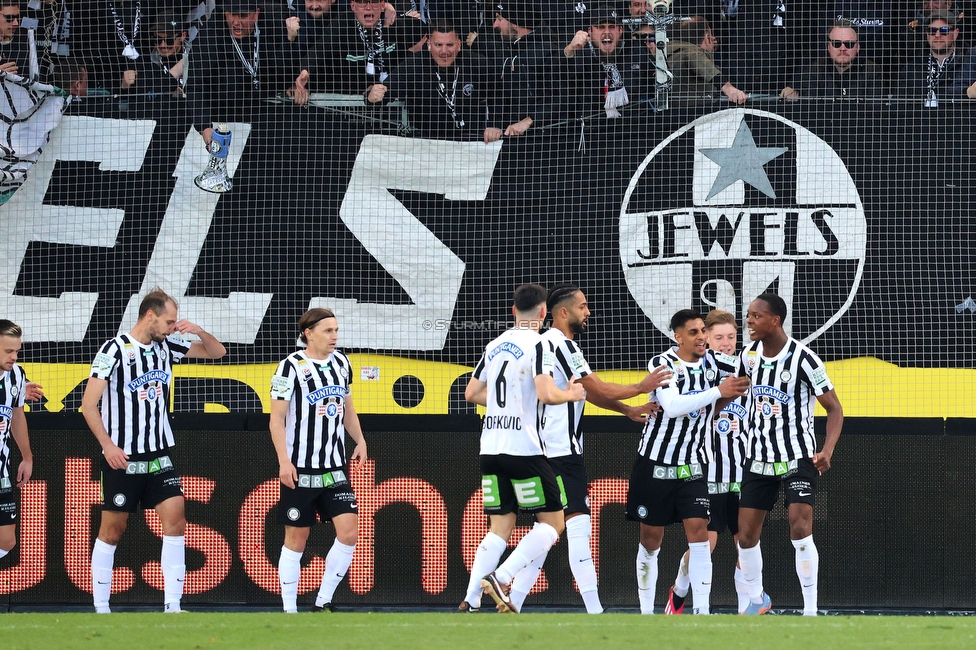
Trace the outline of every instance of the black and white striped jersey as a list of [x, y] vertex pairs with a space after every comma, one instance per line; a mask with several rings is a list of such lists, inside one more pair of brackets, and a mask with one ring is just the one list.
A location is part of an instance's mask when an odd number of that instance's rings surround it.
[[708, 466], [706, 475], [709, 482], [724, 483], [742, 482], [745, 447], [746, 426], [748, 421], [747, 398], [743, 397], [726, 405], [714, 420], [709, 438], [711, 461]]
[[[542, 432], [547, 457], [552, 458], [573, 455], [581, 455], [583, 451], [581, 420], [585, 404], [585, 400], [557, 405], [543, 405]], [[589, 375], [591, 371], [579, 347], [561, 331], [556, 328], [551, 328], [542, 335], [543, 340], [551, 344], [555, 357], [554, 371], [553, 375], [556, 386], [565, 390], [570, 378], [580, 379]]]
[[15, 408], [23, 408], [25, 400], [25, 388], [27, 381], [23, 370], [16, 363], [10, 371], [4, 372], [0, 379], [0, 478], [9, 479], [9, 460], [10, 454], [9, 443]]
[[814, 409], [816, 397], [833, 389], [824, 364], [818, 356], [800, 342], [790, 338], [779, 354], [771, 358], [763, 356], [762, 341], [752, 342], [741, 352], [739, 374], [749, 376], [751, 381], [746, 452], [746, 459], [768, 462], [776, 462], [812, 458], [817, 450], [814, 429]]
[[127, 454], [156, 452], [172, 447], [175, 443], [169, 419], [169, 410], [172, 376], [172, 364], [180, 361], [189, 351], [191, 343], [176, 334], [168, 336], [163, 342], [144, 345], [128, 334], [122, 334], [104, 343], [92, 364], [90, 376], [108, 381], [101, 398], [101, 412], [103, 424], [112, 441]]
[[651, 417], [645, 425], [638, 451], [639, 455], [664, 465], [674, 466], [695, 463], [710, 463], [710, 446], [705, 444], [706, 435], [710, 432], [714, 404], [721, 396], [718, 386], [723, 376], [735, 371], [734, 357], [708, 351], [698, 362], [690, 363], [679, 358], [676, 347], [652, 358], [647, 368], [651, 372], [665, 364], [674, 374], [668, 386], [659, 387], [649, 397], [661, 405], [662, 410]]
[[480, 455], [496, 455], [531, 456], [544, 455], [545, 447], [540, 432], [541, 410], [534, 379], [541, 374], [552, 375], [555, 357], [550, 344], [532, 329], [517, 327], [505, 332], [487, 345], [485, 353], [473, 372], [474, 378], [487, 384], [486, 412], [483, 419], [480, 446]]
[[350, 359], [337, 349], [325, 360], [311, 359], [304, 350], [298, 350], [281, 361], [271, 381], [271, 399], [290, 401], [285, 424], [287, 454], [297, 469], [325, 470], [343, 468], [347, 463], [345, 451], [345, 398], [351, 394], [352, 375]]

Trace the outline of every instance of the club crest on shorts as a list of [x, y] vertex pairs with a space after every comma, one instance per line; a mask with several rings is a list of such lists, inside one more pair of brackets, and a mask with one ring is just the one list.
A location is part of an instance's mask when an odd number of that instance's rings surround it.
[[[802, 126], [779, 115], [752, 109], [731, 109], [706, 115], [677, 130], [652, 150], [633, 174], [621, 205], [619, 231], [621, 264], [629, 291], [658, 330], [669, 336], [669, 320], [676, 311], [690, 306], [704, 313], [713, 308], [721, 308], [743, 317], [750, 301], [765, 291], [778, 292], [790, 308], [784, 329], [805, 344], [823, 334], [847, 311], [859, 287], [865, 262], [867, 228], [862, 200], [843, 160], [828, 144]], [[686, 171], [668, 191], [661, 191], [659, 172], [663, 169]], [[676, 205], [674, 196], [687, 197]]]
[[126, 501], [125, 495], [121, 493], [117, 493], [113, 498], [113, 502], [117, 507], [121, 507], [125, 505]]
[[299, 509], [292, 507], [287, 510], [286, 515], [289, 520], [293, 521], [297, 521], [300, 517], [300, 513]]
[[646, 517], [648, 513], [647, 508], [642, 505], [637, 508], [637, 513], [638, 517], [642, 519], [646, 518]]

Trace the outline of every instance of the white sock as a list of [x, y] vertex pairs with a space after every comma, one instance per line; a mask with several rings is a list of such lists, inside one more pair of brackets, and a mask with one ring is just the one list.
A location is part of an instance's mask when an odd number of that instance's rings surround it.
[[164, 580], [164, 603], [170, 611], [180, 610], [179, 604], [184, 592], [184, 583], [186, 571], [185, 558], [185, 539], [184, 535], [176, 536], [169, 536], [163, 535], [162, 540], [161, 563]]
[[529, 533], [525, 535], [502, 565], [495, 570], [495, 575], [503, 584], [507, 585], [511, 583], [515, 574], [522, 570], [534, 559], [546, 553], [558, 540], [558, 534], [552, 526], [543, 522], [538, 522]]
[[347, 545], [335, 540], [326, 558], [326, 566], [322, 577], [320, 589], [316, 597], [315, 606], [322, 607], [331, 602], [336, 588], [346, 574], [351, 564], [356, 545]]
[[297, 612], [297, 594], [301, 568], [301, 560], [303, 553], [291, 550], [284, 546], [282, 546], [278, 565], [279, 577], [283, 606], [283, 610], [287, 613]]
[[799, 540], [791, 540], [796, 550], [795, 562], [804, 602], [804, 609], [803, 614], [807, 616], [817, 616], [818, 584], [819, 554], [812, 535]]
[[472, 565], [470, 578], [465, 600], [473, 608], [480, 608], [482, 599], [481, 581], [484, 576], [492, 572], [498, 565], [500, 559], [507, 547], [507, 541], [495, 534], [489, 531], [479, 545]]
[[105, 613], [109, 612], [109, 602], [111, 591], [114, 563], [114, 554], [117, 546], [107, 544], [97, 538], [93, 547], [91, 564], [93, 603], [97, 613]]
[[761, 550], [761, 545], [758, 541], [755, 546], [751, 548], [739, 548], [739, 561], [747, 591], [749, 595], [751, 602], [758, 604], [762, 603], [763, 585], [762, 575], [763, 561]]
[[650, 552], [645, 549], [643, 545], [639, 545], [636, 564], [641, 614], [654, 614], [654, 599], [658, 574], [658, 557], [660, 549]]
[[590, 547], [591, 529], [591, 519], [589, 515], [578, 515], [566, 521], [566, 531], [570, 566], [588, 613], [593, 614], [599, 614], [603, 612], [603, 608], [599, 598], [597, 577]]
[[691, 586], [691, 580], [689, 576], [689, 559], [690, 555], [687, 551], [682, 557], [679, 563], [679, 568], [674, 583], [674, 594], [682, 598], [686, 597]]
[[517, 611], [521, 612], [525, 599], [537, 580], [543, 566], [548, 553], [544, 553], [533, 560], [527, 566], [517, 573], [512, 582], [509, 595]]
[[738, 603], [738, 612], [740, 613], [744, 611], [750, 602], [750, 597], [748, 592], [748, 588], [745, 582], [743, 573], [740, 567], [736, 567], [734, 574], [734, 580]]
[[709, 603], [713, 569], [709, 541], [694, 543], [689, 543], [689, 576], [694, 599], [694, 614], [709, 614]]

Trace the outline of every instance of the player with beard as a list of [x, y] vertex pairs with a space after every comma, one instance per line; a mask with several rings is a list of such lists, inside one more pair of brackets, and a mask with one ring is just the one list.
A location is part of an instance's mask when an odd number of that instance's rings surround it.
[[[832, 456], [843, 426], [843, 410], [823, 363], [809, 348], [786, 334], [783, 325], [787, 317], [787, 305], [780, 296], [765, 292], [750, 303], [747, 315], [747, 325], [751, 342], [741, 353], [738, 373], [751, 379], [752, 386], [748, 414], [746, 453], [739, 511], [739, 560], [751, 601], [743, 614], [758, 615], [768, 613], [772, 603], [763, 588], [760, 536], [767, 513], [774, 507], [782, 484], [792, 543], [796, 551], [796, 569], [803, 595], [805, 616], [816, 616], [819, 555], [813, 539], [813, 514], [819, 477], [830, 468]], [[827, 412], [826, 439], [821, 450], [817, 451], [814, 430], [814, 402], [819, 402]]]
[[[567, 502], [564, 508], [570, 566], [588, 613], [598, 614], [603, 612], [597, 589], [597, 577], [591, 553], [590, 540], [592, 532], [588, 494], [588, 481], [583, 460], [583, 437], [581, 423], [585, 403], [581, 401], [557, 406], [544, 406], [542, 431], [546, 456], [562, 483]], [[670, 381], [672, 372], [661, 366], [638, 383], [626, 385], [604, 382], [590, 368], [574, 338], [586, 330], [590, 313], [586, 297], [579, 288], [571, 284], [560, 284], [551, 289], [547, 303], [552, 319], [552, 327], [542, 335], [554, 348], [556, 360], [554, 372], [555, 385], [563, 390], [572, 378], [586, 389], [586, 402], [626, 415], [635, 421], [646, 422], [646, 414], [658, 411], [657, 405], [630, 406], [619, 401], [652, 392]], [[524, 599], [536, 581], [546, 557], [541, 555], [516, 575], [510, 595], [513, 602], [520, 611]]]
[[[711, 448], [711, 461], [707, 467], [707, 475], [710, 509], [708, 528], [708, 537], [711, 553], [715, 549], [719, 535], [727, 529], [732, 533], [735, 542], [738, 538], [738, 520], [739, 500], [744, 452], [744, 436], [747, 411], [744, 397], [728, 403], [717, 415], [711, 427], [711, 435], [706, 439]], [[734, 315], [726, 311], [714, 309], [704, 319], [707, 345], [714, 353], [724, 355], [734, 364], [738, 335], [738, 328]], [[690, 553], [686, 551], [679, 564], [679, 570], [664, 610], [664, 614], [682, 614], [686, 597], [690, 588], [689, 565]], [[738, 611], [742, 612], [748, 604], [749, 599], [739, 566], [735, 570], [735, 586], [738, 597]]]
[[[479, 611], [483, 592], [487, 591], [502, 613], [519, 613], [509, 594], [513, 578], [536, 558], [547, 553], [565, 527], [563, 509], [566, 497], [546, 456], [539, 425], [541, 404], [556, 406], [584, 399], [584, 389], [571, 378], [564, 389], [557, 388], [553, 377], [555, 357], [551, 347], [538, 333], [547, 312], [545, 287], [527, 283], [516, 289], [512, 311], [516, 321], [514, 326], [488, 344], [465, 389], [465, 400], [486, 407], [480, 443], [480, 456], [484, 510], [490, 520], [490, 529], [479, 545], [472, 564], [468, 589], [458, 611], [467, 612]], [[535, 515], [537, 525], [523, 537], [505, 562], [497, 566], [512, 533], [520, 510]]]
[[571, 118], [582, 118], [603, 111], [609, 119], [622, 116], [619, 109], [652, 93], [654, 68], [642, 44], [623, 38], [624, 29], [615, 9], [602, 5], [592, 13], [591, 25], [587, 31], [578, 31], [564, 50], [564, 88]]
[[689, 547], [689, 574], [696, 614], [708, 614], [712, 569], [707, 527], [710, 511], [707, 485], [703, 469], [710, 460], [710, 446], [705, 443], [711, 428], [713, 412], [722, 409], [730, 400], [746, 395], [749, 384], [748, 378], [731, 376], [735, 371], [735, 359], [707, 350], [704, 321], [694, 310], [684, 309], [673, 315], [670, 325], [678, 345], [651, 359], [649, 370], [665, 364], [675, 375], [668, 386], [658, 388], [652, 395], [663, 409], [646, 423], [631, 477], [626, 508], [627, 518], [640, 522], [640, 542], [637, 560], [637, 573], [641, 614], [653, 614], [658, 569], [658, 557], [666, 526], [679, 522], [683, 524]]
[[[107, 341], [95, 357], [82, 400], [82, 414], [102, 448], [101, 469], [101, 491], [103, 499], [99, 532], [92, 551], [92, 591], [96, 613], [109, 613], [115, 549], [126, 529], [128, 516], [141, 508], [157, 510], [163, 532], [160, 563], [164, 582], [164, 604], [166, 613], [179, 613], [185, 573], [184, 500], [180, 479], [171, 456], [175, 443], [168, 410], [171, 398], [172, 364], [186, 358], [219, 359], [226, 353], [224, 346], [198, 325], [178, 318], [178, 308], [174, 299], [159, 289], [153, 289], [140, 303], [138, 320], [131, 331]], [[200, 340], [191, 343], [183, 338], [184, 334], [196, 335]]]

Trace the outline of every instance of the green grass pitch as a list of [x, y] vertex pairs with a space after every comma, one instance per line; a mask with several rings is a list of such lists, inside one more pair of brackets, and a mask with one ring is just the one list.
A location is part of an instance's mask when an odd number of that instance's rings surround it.
[[0, 636], [5, 650], [68, 648], [105, 648], [116, 650], [251, 648], [285, 649], [408, 648], [438, 648], [571, 649], [630, 647], [679, 649], [720, 648], [775, 648], [782, 650], [805, 648], [976, 648], [976, 618], [965, 617], [825, 616], [814, 619], [791, 616], [742, 617], [733, 615], [664, 617], [644, 617], [634, 614], [607, 614], [599, 616], [580, 614], [473, 615], [434, 613], [333, 613], [288, 615], [273, 613], [187, 613], [180, 615], [148, 614], [13, 614], [0, 617]]

